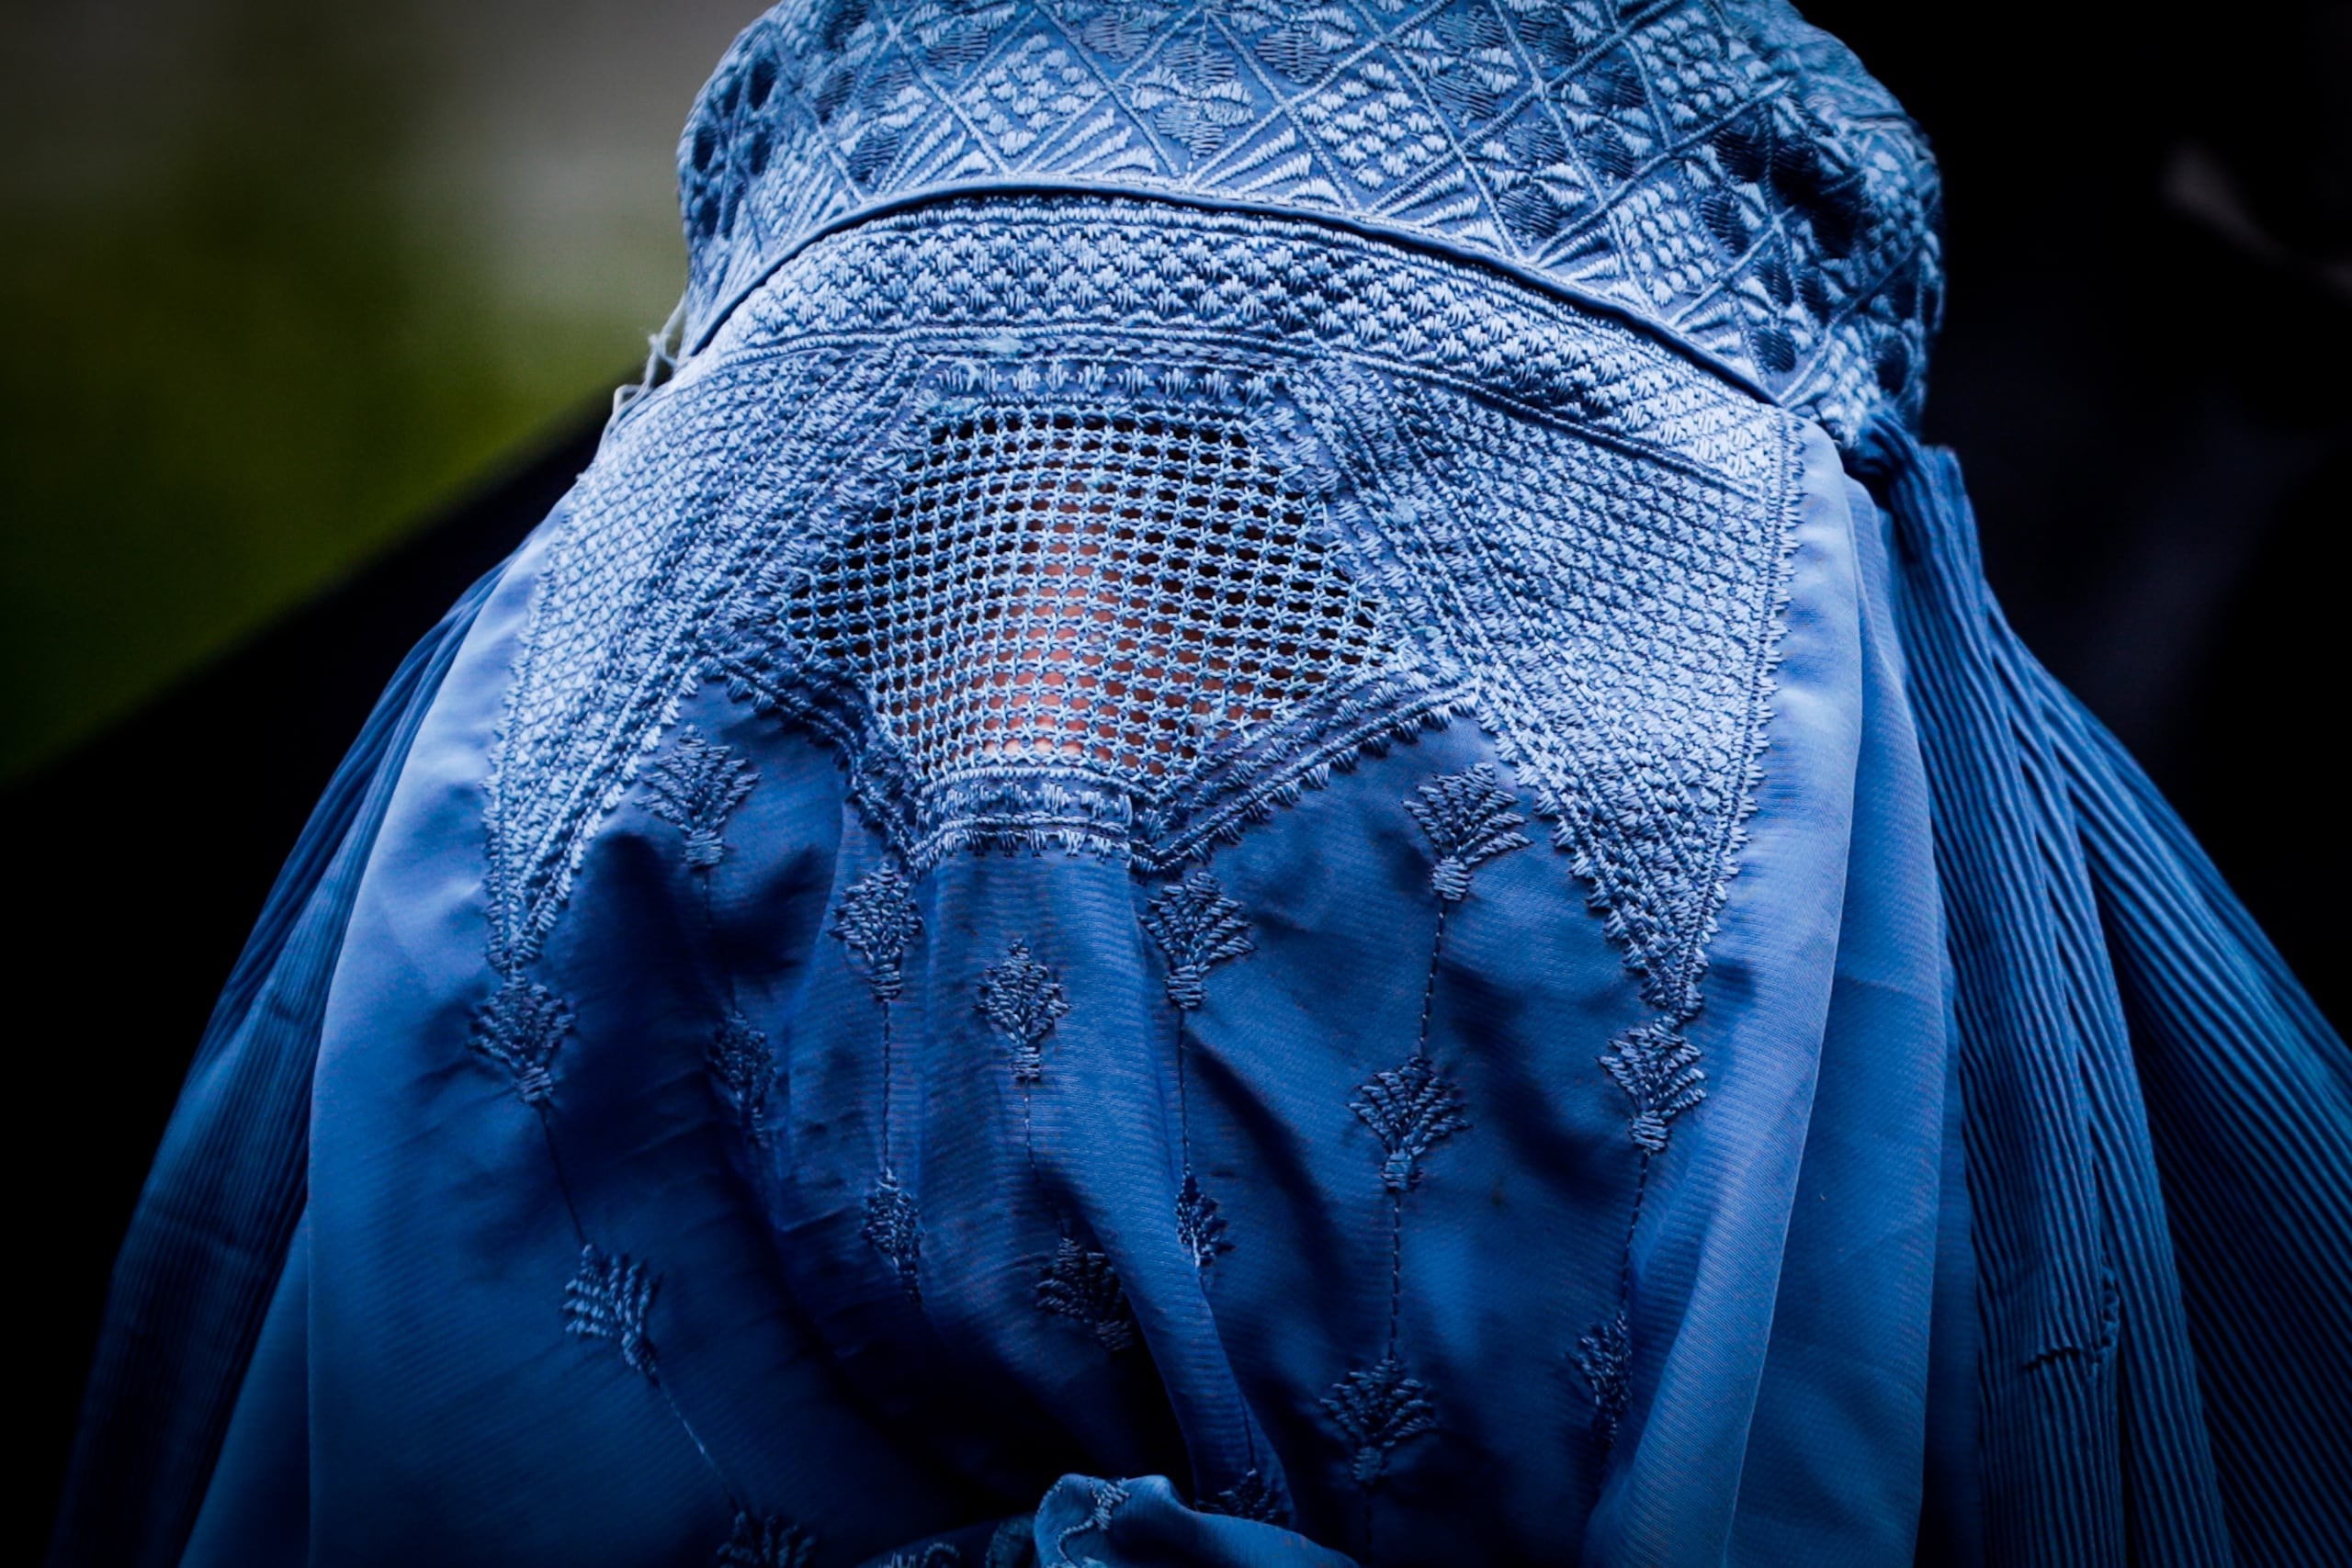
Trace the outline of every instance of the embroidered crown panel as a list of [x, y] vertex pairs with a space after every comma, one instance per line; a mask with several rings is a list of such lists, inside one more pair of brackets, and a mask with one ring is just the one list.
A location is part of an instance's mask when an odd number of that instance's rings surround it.
[[692, 262], [687, 338], [697, 343], [747, 290], [816, 233], [898, 200], [1023, 184], [1115, 191], [1333, 216], [1490, 257], [1671, 330], [1848, 438], [1880, 407], [1915, 413], [1939, 299], [1939, 181], [1922, 138], [1848, 51], [1774, 0], [786, 0], [741, 37], [702, 95], [680, 144], [681, 197]]
[[488, 794], [494, 892], [506, 969], [526, 961], [601, 814], [618, 799], [693, 682], [708, 673], [839, 748], [857, 802], [912, 871], [964, 847], [1057, 846], [1125, 855], [1141, 871], [1171, 868], [1286, 802], [1356, 752], [1466, 710], [1497, 733], [1638, 967], [1669, 991], [1692, 986], [1758, 746], [1788, 522], [1794, 422], [1640, 333], [1463, 265], [1285, 220], [1083, 197], [950, 203], [861, 225], [797, 257], [677, 379], [627, 414], [555, 525]]

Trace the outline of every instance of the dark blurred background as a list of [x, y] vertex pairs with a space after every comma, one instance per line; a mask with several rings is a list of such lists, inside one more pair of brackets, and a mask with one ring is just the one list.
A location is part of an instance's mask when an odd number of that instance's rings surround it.
[[[211, 998], [311, 800], [406, 646], [526, 533], [590, 457], [606, 398], [674, 297], [682, 263], [670, 187], [671, 149], [695, 87], [758, 0], [58, 0], [0, 11], [0, 314], [20, 335], [0, 393], [0, 775], [20, 931], [8, 946], [25, 1117], [20, 1267], [41, 1356], [20, 1376], [38, 1453], [24, 1547], [44, 1534], [112, 1254]], [[2253, 3], [2199, 25], [2071, 0], [1805, 6], [1857, 50], [1930, 132], [1946, 169], [1951, 299], [1928, 423], [1967, 463], [1993, 580], [2027, 641], [2119, 732], [2166, 789], [2332, 1017], [2346, 1015], [2344, 786], [2325, 750], [2347, 717], [2340, 535], [2352, 514], [2352, 6]]]

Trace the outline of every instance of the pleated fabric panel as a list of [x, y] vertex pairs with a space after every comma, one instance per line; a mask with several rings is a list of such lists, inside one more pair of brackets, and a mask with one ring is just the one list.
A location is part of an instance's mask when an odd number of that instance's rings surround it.
[[2322, 1562], [2343, 1539], [2345, 1278], [2352, 1229], [2345, 1050], [2129, 759], [2022, 649], [1986, 589], [1957, 461], [1885, 424], [1875, 429], [1862, 458], [1894, 519], [1904, 624], [1935, 808], [1939, 862], [1952, 935], [1983, 1324], [1984, 1524], [1990, 1561], [2060, 1563]]
[[2055, 739], [2125, 1018], [2177, 1263], [2189, 1343], [2201, 1371], [2203, 1406], [2226, 1511], [2244, 1562], [2296, 1564], [2336, 1562], [2352, 1536], [2352, 1352], [2346, 1351], [2352, 1264], [2352, 1058], [2173, 812], [2112, 737], [2042, 670], [2030, 666], [2041, 720]]
[[52, 1562], [175, 1563], [197, 1516], [304, 1206], [312, 1073], [330, 982], [337, 967], [353, 901], [412, 740], [503, 567], [471, 587], [402, 661], [324, 792], [277, 881], [209, 1021], [118, 1260], [51, 1551]]

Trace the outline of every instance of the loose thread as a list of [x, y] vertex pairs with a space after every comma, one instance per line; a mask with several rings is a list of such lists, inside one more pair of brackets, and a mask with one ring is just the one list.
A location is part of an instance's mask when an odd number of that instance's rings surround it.
[[666, 1380], [657, 1371], [651, 1380], [673, 1416], [693, 1445], [701, 1460], [727, 1495], [730, 1507], [739, 1514], [751, 1511], [724, 1469], [718, 1462], [683, 1408]]
[[881, 1077], [880, 1092], [880, 1168], [885, 1180], [896, 1182], [893, 1151], [893, 1100], [894, 1064], [893, 1002], [886, 998], [880, 1000]]
[[589, 1244], [563, 1162], [560, 1157], [550, 1115], [544, 1104], [535, 1104], [533, 1108], [542, 1134], [544, 1143], [561, 1201], [576, 1243], [583, 1247]]
[[[733, 1509], [740, 1512], [745, 1511], [741, 1493], [686, 1415], [663, 1377], [657, 1361], [650, 1364], [645, 1373], [696, 1452], [707, 1470], [718, 1483]], [[551, 1167], [575, 1239], [584, 1251], [591, 1247], [559, 1149], [552, 1119], [543, 1105], [535, 1106]]]
[[1446, 930], [1450, 901], [1441, 901], [1436, 917], [1418, 1031], [1416, 1055], [1426, 1061], [1433, 1020], [1434, 996]]
[[1402, 1191], [1393, 1190], [1390, 1194], [1391, 1222], [1391, 1284], [1386, 1353], [1392, 1359], [1396, 1357], [1400, 1343], [1402, 1283]]
[[1184, 1170], [1189, 1175], [1192, 1170], [1190, 1141], [1188, 1076], [1189, 1032], [1183, 1010], [1175, 1009], [1173, 1044], [1179, 1111], [1180, 1152]]

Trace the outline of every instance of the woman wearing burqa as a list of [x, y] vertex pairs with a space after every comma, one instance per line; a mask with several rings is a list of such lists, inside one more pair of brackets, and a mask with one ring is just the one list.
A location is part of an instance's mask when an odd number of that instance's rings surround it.
[[1843, 49], [1776, 3], [1547, 0], [788, 0], [736, 43], [695, 107], [680, 155], [692, 273], [675, 373], [624, 407], [572, 493], [406, 665], [315, 817], [220, 1004], [121, 1260], [56, 1557], [62, 1563], [905, 1564], [2319, 1563], [2346, 1540], [2347, 1055], [2130, 761], [2014, 641], [1984, 588], [1956, 467], [1913, 436], [1939, 296], [1936, 175], [1915, 128]]

